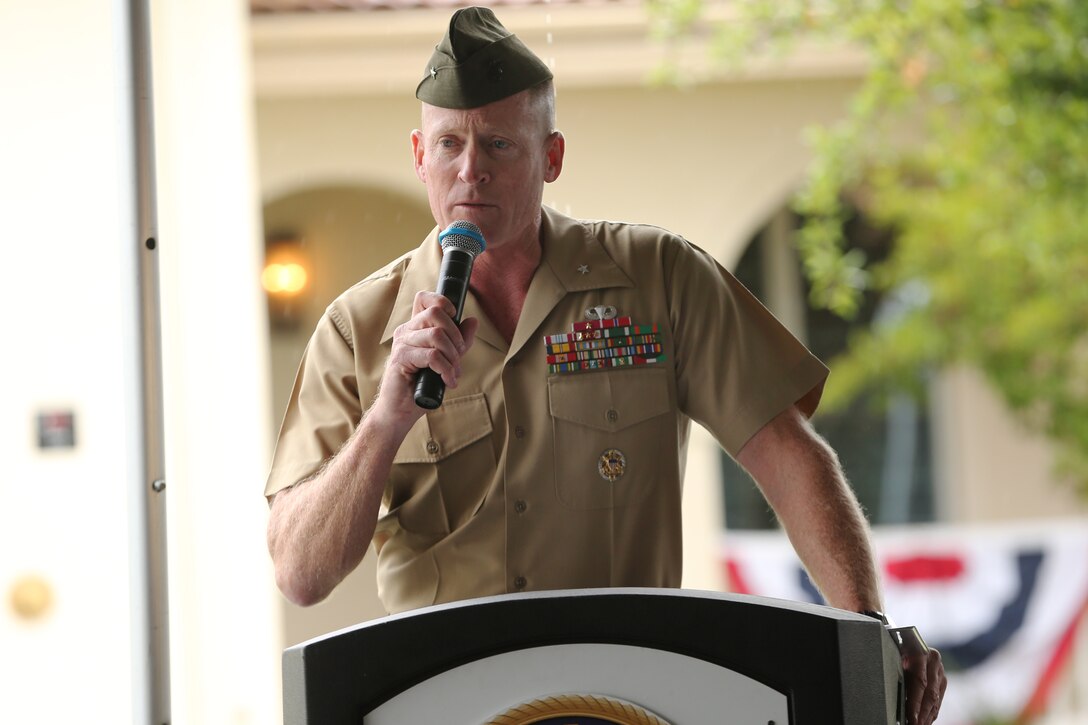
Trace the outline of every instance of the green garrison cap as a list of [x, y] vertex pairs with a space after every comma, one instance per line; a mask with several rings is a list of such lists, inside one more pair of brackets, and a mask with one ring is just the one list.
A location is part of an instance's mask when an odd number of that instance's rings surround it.
[[457, 10], [451, 18], [449, 29], [431, 57], [416, 93], [417, 99], [434, 106], [455, 109], [475, 108], [506, 98], [552, 78], [550, 69], [514, 35], [507, 31], [489, 8], [469, 7]]

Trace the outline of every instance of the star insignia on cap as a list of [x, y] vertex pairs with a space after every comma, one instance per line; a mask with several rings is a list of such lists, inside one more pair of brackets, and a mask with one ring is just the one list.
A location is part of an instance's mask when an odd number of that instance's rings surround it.
[[584, 275], [588, 274], [590, 270], [588, 265], [582, 264], [576, 269], [580, 274]]

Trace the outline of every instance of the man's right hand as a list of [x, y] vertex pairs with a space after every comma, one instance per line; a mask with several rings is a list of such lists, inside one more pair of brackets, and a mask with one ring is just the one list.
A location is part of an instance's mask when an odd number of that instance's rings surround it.
[[476, 318], [463, 319], [459, 327], [453, 320], [456, 311], [452, 301], [436, 292], [420, 291], [414, 297], [412, 318], [394, 330], [392, 348], [383, 377], [378, 397], [374, 405], [383, 414], [413, 422], [427, 412], [415, 404], [414, 392], [419, 370], [430, 368], [440, 375], [448, 388], [456, 388], [461, 374], [461, 359], [474, 343], [478, 322]]
[[448, 388], [456, 387], [461, 371], [461, 360], [474, 341], [479, 321], [472, 317], [458, 325], [453, 322], [454, 306], [446, 297], [433, 292], [419, 292], [414, 299], [412, 319], [395, 329], [392, 347], [377, 398], [344, 445], [313, 478], [277, 493], [272, 499], [267, 542], [275, 566], [277, 584], [289, 600], [304, 607], [323, 600], [363, 558], [373, 536], [385, 484], [388, 479], [394, 455], [411, 426], [426, 412], [414, 402], [414, 389], [419, 370], [429, 367], [441, 375]]

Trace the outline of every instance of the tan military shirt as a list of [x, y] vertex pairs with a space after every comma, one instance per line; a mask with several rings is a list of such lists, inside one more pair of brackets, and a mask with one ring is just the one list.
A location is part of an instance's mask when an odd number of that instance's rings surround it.
[[[466, 355], [459, 387], [447, 391], [444, 405], [417, 421], [396, 455], [375, 537], [380, 597], [390, 613], [470, 597], [527, 590], [617, 586], [679, 586], [681, 579], [681, 489], [690, 419], [705, 425], [732, 456], [771, 418], [796, 401], [810, 415], [818, 402], [827, 370], [710, 256], [676, 236], [655, 227], [574, 220], [545, 208], [542, 231], [543, 259], [534, 275], [512, 344], [507, 345], [469, 294], [464, 315], [482, 320], [475, 344]], [[265, 492], [267, 496], [312, 475], [352, 432], [378, 386], [395, 328], [409, 319], [415, 292], [434, 289], [441, 257], [435, 231], [416, 249], [351, 288], [329, 306], [306, 349], [284, 421]], [[657, 325], [664, 359], [652, 364], [575, 372], [549, 372], [543, 339], [586, 319], [586, 309], [608, 305], [637, 325]]]

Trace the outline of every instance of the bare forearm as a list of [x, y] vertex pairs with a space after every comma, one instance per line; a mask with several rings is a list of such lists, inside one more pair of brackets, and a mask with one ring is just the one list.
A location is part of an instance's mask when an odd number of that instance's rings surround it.
[[741, 452], [739, 460], [757, 481], [786, 531], [795, 549], [815, 583], [832, 606], [855, 611], [881, 609], [879, 584], [870, 543], [868, 526], [861, 509], [845, 479], [835, 453], [812, 429], [797, 410], [790, 410], [776, 418], [757, 434]]
[[372, 539], [384, 488], [395, 453], [408, 429], [402, 425], [388, 425], [377, 417], [368, 415], [340, 450], [316, 476], [276, 495], [270, 515], [268, 531], [268, 544], [275, 568], [277, 585], [290, 601], [305, 606], [321, 601], [360, 563]]
[[793, 545], [817, 587], [832, 606], [853, 611], [882, 610], [879, 584], [870, 543], [868, 526], [855, 497], [837, 467], [813, 472], [810, 479], [803, 484], [808, 490], [804, 497], [807, 501], [791, 499], [780, 504], [776, 510]]

